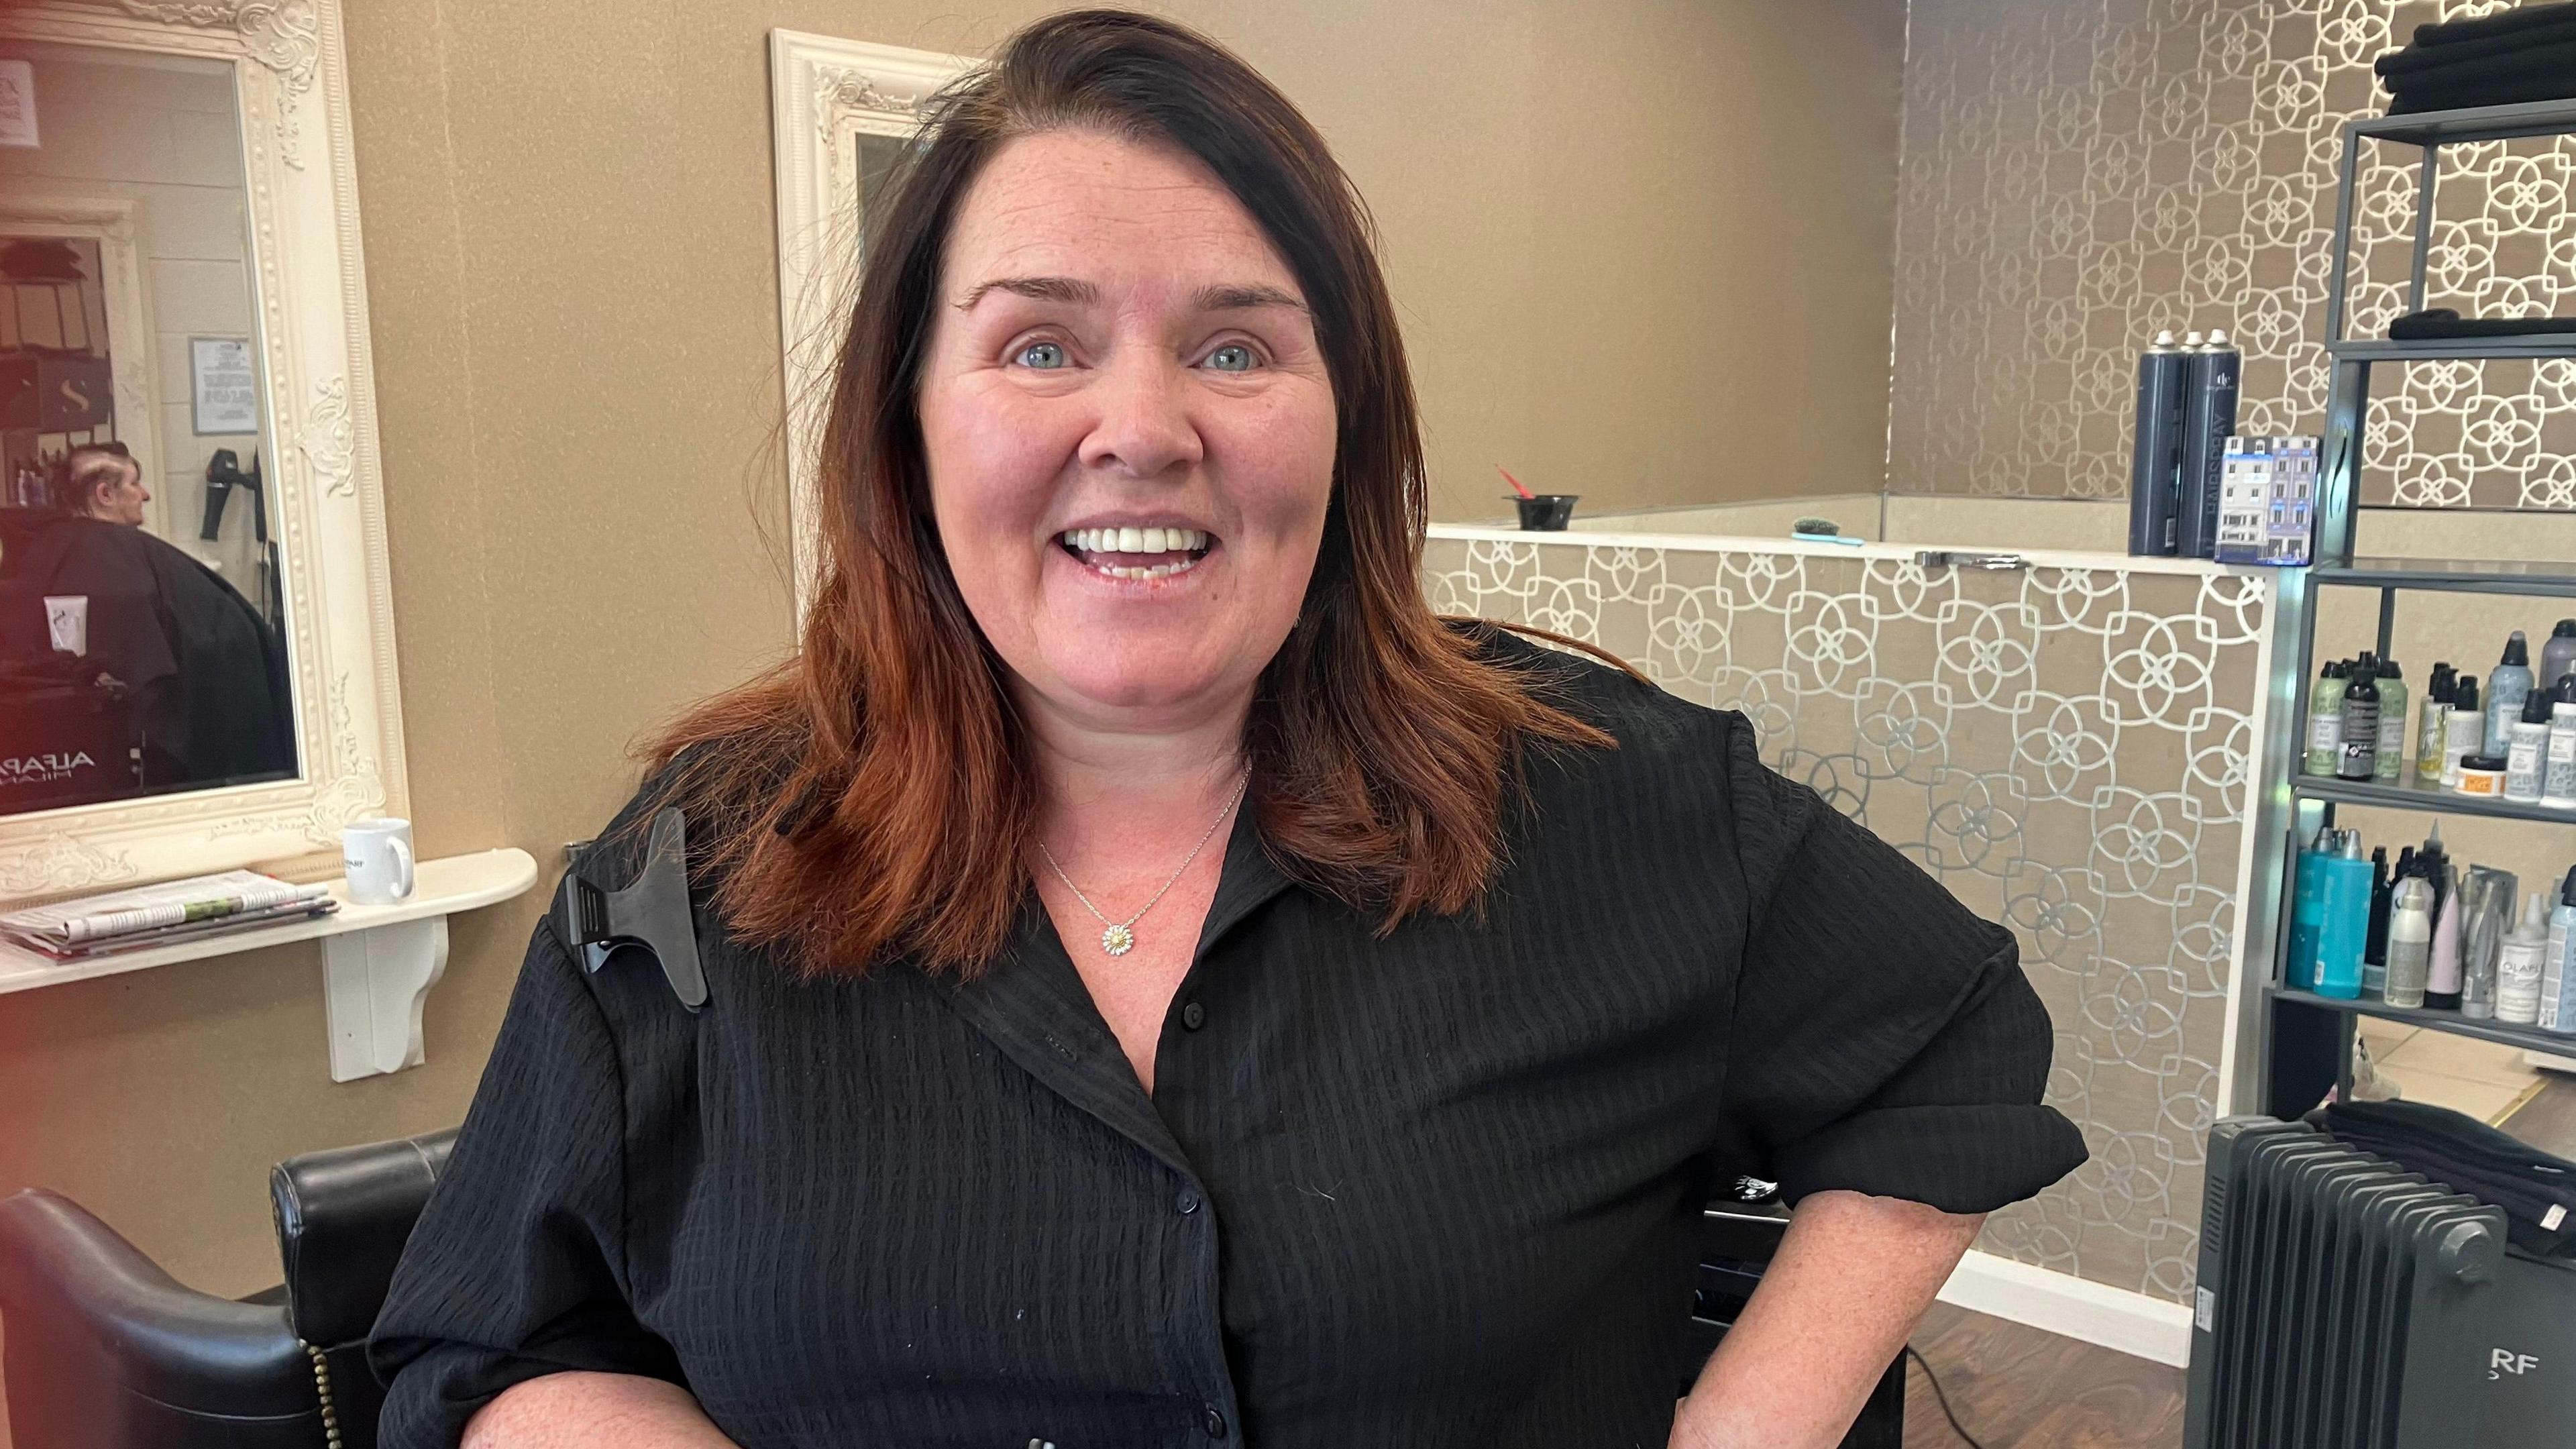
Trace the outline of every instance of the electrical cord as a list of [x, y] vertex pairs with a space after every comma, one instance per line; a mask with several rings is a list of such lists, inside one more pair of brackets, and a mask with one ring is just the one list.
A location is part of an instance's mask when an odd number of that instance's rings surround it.
[[1972, 1449], [1985, 1449], [1984, 1445], [1966, 1430], [1951, 1407], [1938, 1378], [1927, 1359], [1909, 1342], [1904, 1349], [1904, 1354], [1912, 1358], [1920, 1368], [1944, 1416], [1953, 1432]]

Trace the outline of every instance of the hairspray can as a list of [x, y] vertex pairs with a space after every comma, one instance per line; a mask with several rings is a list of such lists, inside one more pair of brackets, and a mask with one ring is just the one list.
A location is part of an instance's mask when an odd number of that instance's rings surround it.
[[2520, 898], [2515, 874], [2479, 864], [2468, 869], [2459, 886], [2460, 917], [2459, 960], [2461, 997], [2458, 1008], [2463, 1016], [2490, 1020], [2495, 1016], [2497, 977], [2503, 937], [2514, 925], [2514, 908]]
[[2171, 556], [2176, 553], [2179, 474], [2183, 409], [2190, 358], [2167, 331], [2159, 332], [2152, 346], [2140, 356], [2133, 462], [2129, 551], [2132, 556]]
[[2222, 330], [2213, 330], [2206, 345], [2187, 356], [2183, 417], [2179, 447], [2177, 530], [2176, 554], [2212, 559], [2217, 539], [2225, 442], [2235, 431], [2242, 358]]

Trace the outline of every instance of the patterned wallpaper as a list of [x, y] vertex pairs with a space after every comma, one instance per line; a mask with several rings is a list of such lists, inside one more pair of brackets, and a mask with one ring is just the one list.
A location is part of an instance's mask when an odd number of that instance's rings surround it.
[[[2416, 23], [2508, 8], [2487, 0], [1911, 0], [1898, 206], [1890, 487], [1895, 492], [2120, 498], [2127, 492], [2136, 354], [2159, 327], [2230, 330], [2246, 350], [2239, 426], [2253, 433], [2320, 432], [2329, 377], [2322, 346], [2340, 123], [2383, 108], [2369, 66], [2376, 55], [2404, 44]], [[2365, 503], [2576, 509], [2576, 363], [2417, 363], [2403, 379], [2376, 368]], [[2576, 224], [2569, 215], [2576, 137], [2445, 148], [2427, 303], [2498, 316], [2576, 314]], [[2357, 219], [2355, 336], [2379, 333], [2403, 309], [2417, 150], [2379, 145], [2366, 154]]]
[[1920, 862], [1975, 911], [2010, 925], [2057, 1028], [2048, 1098], [2083, 1129], [2093, 1159], [2063, 1184], [1990, 1218], [1979, 1245], [1998, 1254], [2173, 1301], [2187, 1298], [2194, 1274], [2205, 1132], [2215, 1105], [2261, 632], [2268, 627], [2268, 585], [2258, 578], [2124, 570], [1930, 571], [1905, 560], [1738, 549], [1599, 547], [1572, 538], [1550, 543], [1432, 538], [1424, 587], [1436, 609], [1538, 625], [1601, 644], [1684, 697], [1745, 713], [1759, 730], [1765, 757]]

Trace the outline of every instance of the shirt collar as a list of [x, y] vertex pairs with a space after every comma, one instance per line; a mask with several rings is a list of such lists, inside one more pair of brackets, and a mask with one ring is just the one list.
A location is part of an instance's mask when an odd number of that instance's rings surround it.
[[[1026, 896], [1011, 938], [985, 971], [951, 990], [950, 1001], [989, 1040], [1048, 1088], [1144, 1148], [1178, 1172], [1194, 1177], [1195, 1171], [1159, 1115], [1092, 1000], [1033, 889]], [[1290, 886], [1273, 861], [1248, 808], [1239, 812], [1229, 839], [1219, 881], [1194, 954], [1193, 975], [1212, 947], [1228, 932]]]

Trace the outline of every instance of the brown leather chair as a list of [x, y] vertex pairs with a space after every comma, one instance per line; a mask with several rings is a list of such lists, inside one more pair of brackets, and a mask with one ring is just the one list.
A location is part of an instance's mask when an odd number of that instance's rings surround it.
[[445, 1163], [453, 1131], [300, 1156], [274, 1168], [270, 1187], [286, 1281], [278, 1288], [238, 1303], [185, 1288], [93, 1215], [58, 1194], [31, 1188], [0, 1201], [0, 1327], [5, 1327], [5, 1376], [13, 1449], [373, 1449], [381, 1394], [364, 1362], [365, 1341], [405, 1241]]

